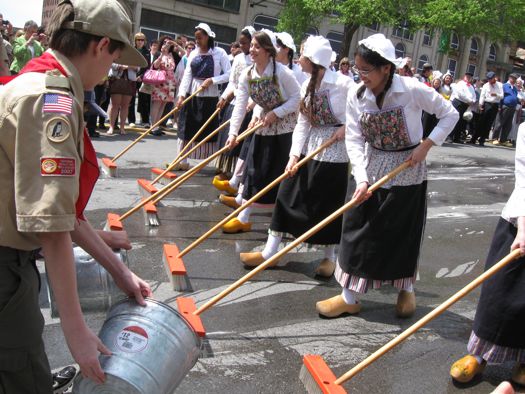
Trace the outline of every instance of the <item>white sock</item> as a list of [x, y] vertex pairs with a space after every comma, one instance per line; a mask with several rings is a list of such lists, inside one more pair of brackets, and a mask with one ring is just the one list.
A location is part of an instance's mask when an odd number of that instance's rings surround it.
[[[250, 219], [250, 215], [252, 210], [252, 207], [250, 206], [241, 211], [241, 212], [238, 216], [238, 220], [244, 224], [248, 223]], [[243, 203], [247, 201], [246, 200], [242, 200]]]
[[479, 363], [477, 364], [481, 364], [484, 361], [482, 357], [481, 356], [473, 355], [473, 356], [476, 360]]
[[404, 289], [405, 291], [410, 292], [414, 292], [413, 284], [411, 284], [406, 288]]
[[262, 255], [265, 260], [273, 256], [273, 255], [277, 253], [279, 245], [281, 241], [282, 237], [269, 234], [264, 250], [262, 251]]
[[347, 288], [343, 288], [342, 293], [343, 300], [344, 300], [346, 304], [350, 305], [353, 304], [357, 304], [358, 302], [356, 295], [358, 293], [356, 293], [352, 291]]
[[330, 246], [325, 246], [324, 251], [324, 258], [325, 258], [333, 262], [335, 262], [336, 257], [335, 254], [335, 245], [328, 245]]
[[245, 161], [241, 159], [238, 159], [235, 166], [234, 173], [233, 175], [239, 179], [243, 177], [242, 176], [244, 172], [245, 165]]
[[243, 195], [239, 193], [235, 198], [235, 200], [237, 204], [242, 205], [243, 201], [242, 196]]
[[237, 188], [239, 182], [239, 178], [235, 175], [233, 175], [229, 181], [229, 185], [232, 187]]

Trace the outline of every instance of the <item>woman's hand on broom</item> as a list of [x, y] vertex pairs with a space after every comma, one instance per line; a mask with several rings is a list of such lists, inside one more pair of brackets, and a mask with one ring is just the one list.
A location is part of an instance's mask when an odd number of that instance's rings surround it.
[[237, 139], [235, 135], [229, 135], [228, 139], [227, 140], [225, 145], [228, 146], [229, 150], [233, 149], [238, 144]]
[[369, 186], [368, 182], [362, 182], [357, 185], [353, 195], [351, 199], [355, 199], [358, 204], [360, 204], [368, 199], [373, 194], [367, 190]]
[[264, 127], [268, 127], [274, 123], [278, 118], [274, 111], [269, 111], [265, 116], [263, 122]]
[[213, 79], [211, 78], [206, 78], [201, 85], [201, 87], [205, 90], [212, 85], [213, 85]]
[[520, 249], [522, 257], [523, 256], [525, 256], [525, 216], [521, 216], [523, 217], [518, 217], [518, 229], [517, 234], [511, 246], [511, 251], [516, 249]]
[[296, 166], [296, 165], [298, 161], [298, 157], [294, 155], [292, 155], [291, 157], [290, 155], [289, 161], [285, 169], [286, 172], [288, 173], [289, 177], [293, 177], [296, 173], [298, 169]]
[[183, 96], [179, 96], [177, 101], [176, 103], [176, 107], [180, 108], [181, 107], [184, 100], [184, 97]]
[[346, 127], [347, 126], [343, 125], [339, 127], [332, 136], [331, 139], [333, 140], [332, 143], [333, 143], [344, 140]]
[[135, 298], [135, 299], [140, 305], [145, 306], [146, 304], [144, 297], [151, 297], [152, 293], [151, 289], [148, 283], [143, 280], [136, 275], [130, 270], [126, 267], [119, 275], [115, 275], [114, 278], [115, 282], [120, 289], [127, 295]]
[[431, 147], [434, 146], [434, 142], [429, 138], [427, 138], [420, 143], [420, 145], [415, 148], [410, 155], [406, 160], [406, 161], [410, 161], [412, 167], [424, 161]]

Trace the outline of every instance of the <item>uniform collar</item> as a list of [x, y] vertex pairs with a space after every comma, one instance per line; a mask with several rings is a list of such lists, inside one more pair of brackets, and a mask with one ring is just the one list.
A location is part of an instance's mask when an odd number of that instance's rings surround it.
[[[407, 91], [407, 88], [403, 82], [402, 78], [409, 78], [407, 77], [400, 77], [399, 75], [395, 74], [394, 73], [392, 84], [390, 88], [387, 92], [386, 96], [393, 93], [403, 93]], [[374, 102], [376, 101], [376, 97], [375, 96], [370, 89], [366, 88], [364, 96], [367, 100]]]
[[67, 73], [67, 77], [70, 82], [70, 84], [74, 95], [82, 104], [83, 100], [84, 91], [82, 82], [79, 75], [78, 71], [68, 58], [59, 52], [52, 49], [48, 49], [47, 52], [51, 54], [57, 60]]
[[337, 74], [333, 71], [329, 69], [326, 69], [321, 83], [334, 84], [337, 82]]

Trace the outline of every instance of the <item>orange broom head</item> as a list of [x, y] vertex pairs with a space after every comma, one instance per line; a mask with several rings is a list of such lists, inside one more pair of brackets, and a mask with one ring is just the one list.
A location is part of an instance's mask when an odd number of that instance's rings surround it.
[[157, 192], [158, 190], [148, 181], [144, 179], [137, 179], [137, 182], [139, 186], [150, 194], [153, 194]]
[[169, 272], [173, 275], [186, 275], [187, 273], [185, 266], [182, 259], [178, 257], [179, 253], [178, 247], [174, 244], [164, 244], [164, 256], [166, 263], [169, 268]]
[[107, 222], [106, 227], [111, 231], [122, 231], [123, 229], [123, 225], [121, 221], [120, 220], [120, 216], [117, 214], [112, 213], [108, 213], [107, 218]]
[[[167, 173], [163, 175], [163, 178], [166, 178], [171, 181], [175, 179], [177, 176], [178, 175], [170, 171], [167, 172]], [[159, 168], [152, 168], [151, 170], [152, 176], [156, 176], [161, 175], [164, 171], [163, 169]]]
[[180, 297], [176, 299], [179, 311], [182, 315], [198, 336], [203, 337], [206, 335], [205, 329], [199, 316], [196, 315], [192, 312], [196, 311], [196, 305], [192, 298]]
[[111, 159], [107, 158], [103, 158], [102, 161], [103, 165], [109, 169], [116, 169], [117, 167], [117, 165]]
[[[151, 214], [157, 214], [157, 209], [155, 205], [153, 203], [149, 202], [145, 204], [143, 208], [144, 209], [146, 213]], [[144, 200], [143, 198], [142, 201]]]
[[307, 377], [303, 376], [301, 378], [309, 393], [338, 394], [347, 394], [346, 390], [341, 386], [335, 384], [336, 377], [320, 355], [305, 355], [303, 358], [303, 368], [300, 374], [307, 373]]

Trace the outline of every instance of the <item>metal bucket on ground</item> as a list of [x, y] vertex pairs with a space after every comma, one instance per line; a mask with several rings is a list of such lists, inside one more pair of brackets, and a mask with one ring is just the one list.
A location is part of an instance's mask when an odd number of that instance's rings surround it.
[[[106, 311], [119, 300], [126, 297], [116, 285], [111, 276], [96, 260], [80, 247], [76, 246], [73, 248], [77, 278], [77, 288], [80, 304], [83, 312], [94, 311]], [[48, 280], [47, 293], [52, 317], [59, 317], [58, 308]], [[128, 266], [127, 252], [124, 250], [113, 252]]]
[[84, 378], [79, 374], [75, 381], [73, 393], [82, 394], [171, 394], [195, 364], [200, 352], [201, 340], [182, 316], [170, 306], [148, 298], [146, 307], [142, 307], [133, 299], [126, 299], [112, 306], [99, 334], [100, 339], [112, 353], [111, 357], [102, 355], [99, 358], [107, 379], [103, 385], [96, 384], [91, 380]]

